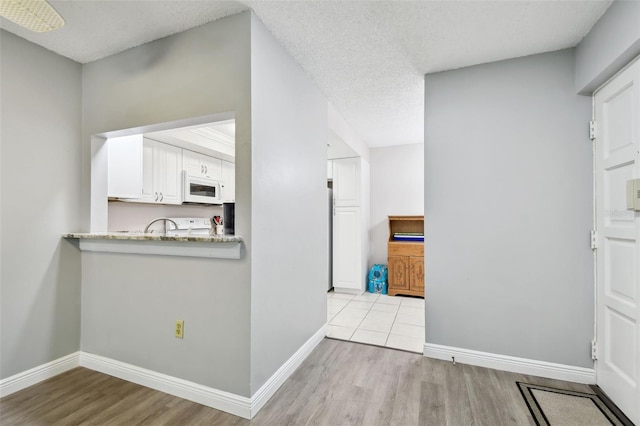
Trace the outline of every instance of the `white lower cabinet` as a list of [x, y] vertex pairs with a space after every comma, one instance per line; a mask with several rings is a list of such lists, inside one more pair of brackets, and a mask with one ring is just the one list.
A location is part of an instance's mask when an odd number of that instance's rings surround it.
[[363, 290], [362, 261], [361, 214], [361, 207], [335, 207], [333, 221], [333, 284], [336, 289], [344, 289], [358, 291]]

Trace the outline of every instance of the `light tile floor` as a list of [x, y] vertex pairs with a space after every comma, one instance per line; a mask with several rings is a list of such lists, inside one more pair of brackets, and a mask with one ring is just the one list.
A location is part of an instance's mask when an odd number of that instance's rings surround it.
[[400, 349], [415, 352], [422, 353], [425, 339], [425, 330], [424, 326], [425, 316], [424, 299], [409, 297], [380, 295], [366, 292], [357, 296], [330, 291], [327, 295], [328, 299], [327, 320], [328, 324], [327, 337]]

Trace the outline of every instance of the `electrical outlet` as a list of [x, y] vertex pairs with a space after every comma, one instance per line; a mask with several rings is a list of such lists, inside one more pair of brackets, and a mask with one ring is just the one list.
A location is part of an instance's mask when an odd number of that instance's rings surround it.
[[184, 335], [184, 321], [182, 320], [176, 320], [175, 327], [175, 337], [178, 338], [183, 339]]

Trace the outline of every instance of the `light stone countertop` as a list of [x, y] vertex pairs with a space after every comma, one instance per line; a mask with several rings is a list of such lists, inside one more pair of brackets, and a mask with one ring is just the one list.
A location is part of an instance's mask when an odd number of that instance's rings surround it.
[[68, 233], [63, 235], [63, 238], [80, 239], [102, 239], [121, 240], [144, 241], [165, 241], [188, 242], [232, 243], [239, 243], [243, 241], [241, 236], [233, 235], [210, 235], [178, 235], [180, 236], [147, 233], [125, 232], [107, 232], [103, 233]]

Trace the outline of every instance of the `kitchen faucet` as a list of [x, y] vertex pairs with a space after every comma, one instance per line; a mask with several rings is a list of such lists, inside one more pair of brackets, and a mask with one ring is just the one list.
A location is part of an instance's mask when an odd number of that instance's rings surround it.
[[165, 228], [164, 229], [164, 233], [166, 236], [166, 231], [167, 231], [166, 227], [166, 223], [167, 221], [173, 223], [177, 230], [178, 226], [177, 223], [173, 220], [169, 218], [164, 217], [160, 217], [160, 218], [153, 219], [145, 228], [143, 232], [145, 234], [147, 233], [151, 225], [152, 225], [156, 222], [160, 221], [164, 221]]

